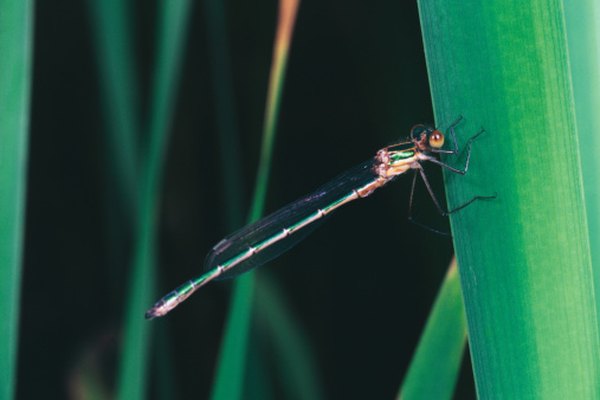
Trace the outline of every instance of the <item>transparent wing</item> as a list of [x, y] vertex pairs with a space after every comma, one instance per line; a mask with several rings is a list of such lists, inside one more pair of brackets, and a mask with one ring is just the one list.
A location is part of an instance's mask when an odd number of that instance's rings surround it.
[[[374, 160], [372, 159], [343, 173], [313, 192], [254, 223], [244, 227], [225, 238], [216, 245], [212, 249], [205, 259], [204, 270], [209, 271], [247, 251], [251, 247], [268, 239], [280, 234], [284, 230], [346, 195], [376, 179], [377, 175], [373, 170]], [[277, 257], [297, 244], [321, 224], [327, 218], [320, 218], [304, 227], [293, 234], [284, 237], [223, 273], [218, 279], [226, 279], [235, 277], [251, 269], [259, 266]]]

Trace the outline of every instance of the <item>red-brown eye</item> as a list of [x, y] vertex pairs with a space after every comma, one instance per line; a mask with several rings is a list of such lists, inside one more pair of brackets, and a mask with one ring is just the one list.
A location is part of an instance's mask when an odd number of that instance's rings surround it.
[[429, 146], [433, 148], [438, 149], [442, 147], [444, 143], [444, 136], [442, 132], [438, 130], [434, 130], [429, 136], [429, 141], [428, 139]]

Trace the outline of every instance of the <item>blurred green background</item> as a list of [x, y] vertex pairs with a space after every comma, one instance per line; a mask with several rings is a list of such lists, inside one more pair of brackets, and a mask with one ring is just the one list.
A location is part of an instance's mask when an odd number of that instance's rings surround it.
[[[115, 389], [133, 245], [130, 213], [114, 198], [115, 177], [110, 175], [107, 116], [102, 104], [102, 75], [95, 42], [91, 2], [64, 1], [36, 3], [31, 129], [18, 358], [17, 398], [75, 398], [87, 370], [111, 394]], [[299, 246], [258, 271], [273, 278], [314, 357], [317, 376], [326, 398], [394, 398], [452, 254], [450, 237], [437, 235], [409, 223], [406, 214], [411, 181], [405, 178], [341, 211]], [[351, 1], [302, 2], [299, 8], [283, 94], [266, 207], [267, 214], [314, 189], [341, 172], [373, 156], [378, 149], [407, 134], [413, 124], [433, 121], [417, 8], [413, 2]], [[202, 3], [191, 4], [166, 153], [166, 168], [161, 186], [157, 257], [158, 274], [155, 294], [157, 298], [201, 271], [205, 254], [229, 232], [219, 145], [217, 134], [215, 88], [207, 35], [207, 18]], [[208, 398], [232, 286], [229, 280], [207, 286], [164, 319], [146, 322], [157, 327], [151, 343], [149, 392], [150, 398]], [[227, 40], [219, 45], [229, 50], [236, 125], [239, 133], [230, 155], [239, 155], [242, 216], [247, 214], [256, 174], [277, 13], [277, 1], [257, 3], [230, 1], [224, 3]], [[135, 1], [128, 24], [132, 31], [140, 120], [147, 121], [159, 8], [153, 3]], [[254, 318], [250, 358], [258, 354], [276, 399], [283, 395], [273, 346], [263, 333], [261, 318]], [[416, 198], [418, 220], [436, 227], [447, 224], [436, 212], [422, 189]], [[469, 365], [465, 365], [456, 398], [474, 398]], [[442, 196], [441, 174], [431, 167], [431, 182]], [[165, 395], [159, 382], [167, 369], [171, 392]], [[142, 128], [141, 144], [147, 135]]]

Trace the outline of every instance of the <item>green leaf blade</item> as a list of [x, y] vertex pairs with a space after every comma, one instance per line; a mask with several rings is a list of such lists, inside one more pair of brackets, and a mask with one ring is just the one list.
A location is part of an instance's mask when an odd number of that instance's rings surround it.
[[569, 57], [572, 73], [572, 81], [579, 138], [579, 148], [581, 156], [582, 170], [585, 192], [587, 218], [588, 224], [595, 281], [597, 310], [600, 310], [600, 274], [597, 269], [600, 264], [600, 200], [600, 160], [596, 152], [600, 146], [600, 112], [600, 49], [600, 4], [595, 1], [564, 2], [567, 37], [569, 48]]
[[455, 206], [476, 195], [499, 194], [495, 200], [478, 203], [451, 217], [456, 252], [458, 257], [469, 325], [469, 334], [478, 394], [484, 398], [600, 398], [598, 333], [592, 282], [590, 248], [585, 211], [565, 29], [561, 2], [535, 1], [528, 3], [463, 2], [458, 5], [443, 1], [420, 3], [424, 40], [437, 121], [443, 125], [461, 113], [467, 119], [458, 129], [461, 143], [482, 126], [488, 131], [474, 145], [471, 169], [465, 177], [446, 174], [447, 192], [450, 206]]

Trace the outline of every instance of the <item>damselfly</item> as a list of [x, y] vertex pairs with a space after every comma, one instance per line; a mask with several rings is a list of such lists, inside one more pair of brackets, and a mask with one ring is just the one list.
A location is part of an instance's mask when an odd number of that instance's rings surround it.
[[307, 196], [303, 197], [260, 220], [241, 229], [222, 240], [207, 255], [204, 265], [204, 274], [181, 285], [158, 301], [145, 315], [148, 319], [165, 315], [186, 299], [198, 289], [213, 280], [232, 278], [272, 260], [288, 250], [302, 240], [318, 226], [327, 216], [340, 207], [352, 201], [368, 196], [375, 191], [411, 169], [415, 171], [412, 184], [409, 202], [409, 219], [412, 214], [412, 205], [416, 179], [420, 175], [438, 211], [444, 216], [461, 209], [479, 199], [493, 198], [495, 196], [475, 196], [465, 203], [451, 210], [444, 210], [435, 195], [424, 172], [421, 163], [426, 161], [434, 163], [455, 173], [464, 175], [469, 167], [472, 142], [483, 133], [483, 129], [467, 140], [466, 147], [466, 159], [463, 169], [453, 167], [434, 157], [436, 153], [455, 155], [459, 152], [454, 129], [463, 118], [459, 117], [448, 129], [452, 142], [452, 149], [443, 149], [445, 137], [441, 131], [426, 125], [417, 125], [412, 128], [408, 140], [385, 147], [377, 152], [375, 157], [345, 172]]

